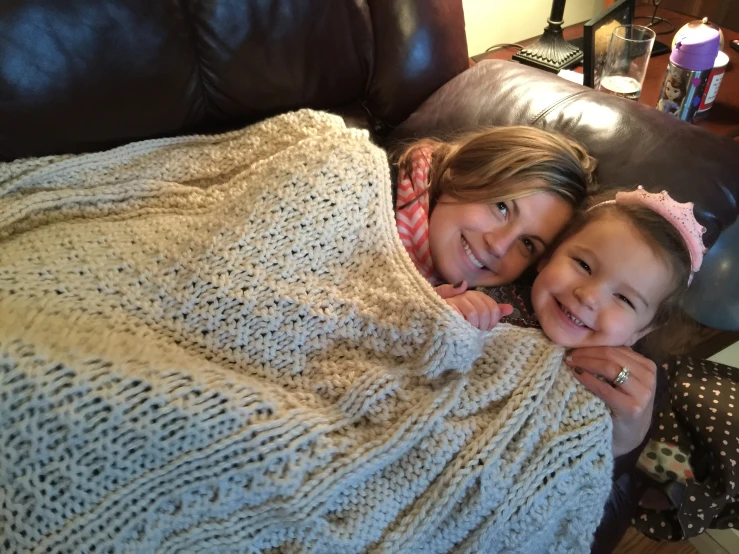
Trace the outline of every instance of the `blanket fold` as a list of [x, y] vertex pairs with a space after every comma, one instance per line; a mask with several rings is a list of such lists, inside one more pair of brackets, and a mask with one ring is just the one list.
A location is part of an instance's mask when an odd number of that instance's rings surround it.
[[605, 407], [563, 369], [563, 352], [537, 330], [501, 325], [488, 334], [474, 329], [448, 307], [417, 272], [396, 234], [386, 156], [360, 131], [347, 129], [336, 116], [303, 109], [228, 134], [145, 141], [101, 153], [0, 163], [0, 506], [0, 542], [6, 552], [336, 552], [587, 552], [611, 485], [611, 421]]

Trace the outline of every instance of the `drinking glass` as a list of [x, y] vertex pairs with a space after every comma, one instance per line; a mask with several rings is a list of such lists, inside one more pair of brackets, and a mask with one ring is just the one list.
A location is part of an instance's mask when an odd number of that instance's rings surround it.
[[615, 28], [612, 33], [598, 90], [633, 100], [638, 100], [641, 92], [655, 38], [655, 32], [649, 28], [637, 25], [626, 25]]

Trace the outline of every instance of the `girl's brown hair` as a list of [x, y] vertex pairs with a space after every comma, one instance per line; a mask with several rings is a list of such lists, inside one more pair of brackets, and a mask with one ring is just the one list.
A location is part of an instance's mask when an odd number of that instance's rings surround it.
[[695, 327], [682, 310], [682, 304], [688, 289], [688, 283], [691, 272], [691, 261], [689, 252], [685, 243], [678, 231], [668, 220], [651, 209], [644, 206], [627, 204], [612, 203], [602, 204], [605, 200], [613, 200], [614, 192], [590, 198], [588, 202], [591, 209], [578, 214], [552, 247], [556, 247], [592, 222], [608, 216], [619, 218], [636, 229], [660, 261], [665, 264], [672, 276], [670, 289], [656, 312], [650, 325], [653, 329], [645, 338], [645, 346], [649, 352], [656, 355], [680, 353]]
[[473, 203], [492, 203], [519, 198], [541, 192], [555, 193], [576, 210], [583, 203], [593, 184], [593, 174], [596, 163], [578, 143], [563, 136], [532, 127], [513, 126], [488, 128], [464, 135], [448, 143], [432, 139], [422, 139], [405, 148], [396, 159], [400, 173], [411, 174], [411, 156], [417, 148], [432, 147], [428, 193], [430, 206], [432, 210], [441, 195], [446, 194], [459, 201]]

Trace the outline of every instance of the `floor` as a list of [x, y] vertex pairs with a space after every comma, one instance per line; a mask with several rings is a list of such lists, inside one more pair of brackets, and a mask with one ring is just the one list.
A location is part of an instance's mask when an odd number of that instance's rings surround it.
[[654, 542], [630, 527], [625, 536], [614, 551], [614, 554], [698, 554], [698, 551], [687, 541], [683, 541], [678, 543], [670, 542]]

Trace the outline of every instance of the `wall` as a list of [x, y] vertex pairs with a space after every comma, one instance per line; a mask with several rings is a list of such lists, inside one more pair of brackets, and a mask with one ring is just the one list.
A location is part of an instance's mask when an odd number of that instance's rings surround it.
[[[463, 0], [469, 56], [481, 53], [494, 44], [518, 41], [540, 35], [547, 24], [547, 19], [551, 10], [552, 0]], [[568, 0], [565, 9], [564, 22], [568, 25], [588, 20], [603, 9], [604, 0]]]
[[660, 9], [668, 9], [695, 16], [697, 18], [707, 17], [713, 22], [735, 31], [739, 30], [739, 3], [735, 0], [664, 0], [660, 5]]

